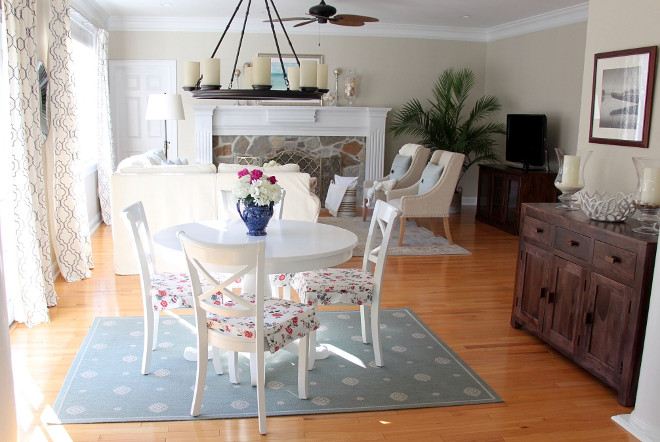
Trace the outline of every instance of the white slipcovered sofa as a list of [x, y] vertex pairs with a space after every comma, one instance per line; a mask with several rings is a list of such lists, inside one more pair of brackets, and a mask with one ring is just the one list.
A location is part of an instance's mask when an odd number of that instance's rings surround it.
[[[221, 217], [219, 210], [224, 210], [219, 200], [219, 190], [231, 190], [237, 177], [238, 170], [245, 168], [254, 169], [254, 166], [222, 165], [216, 173], [216, 166], [210, 164], [145, 166], [136, 164], [124, 168], [121, 163], [116, 172], [111, 177], [114, 259], [116, 275], [137, 274], [138, 268], [129, 231], [120, 217], [120, 211], [135, 201], [142, 201], [152, 235], [162, 229], [173, 225], [190, 222], [217, 219]], [[262, 168], [267, 175], [275, 175], [279, 184], [287, 191], [283, 209], [282, 219], [286, 219], [316, 222], [321, 206], [319, 198], [310, 191], [310, 174], [299, 172], [298, 165], [285, 165], [271, 168]], [[173, 263], [161, 253], [157, 253], [156, 263], [160, 271], [173, 270]], [[231, 213], [230, 217], [238, 218], [238, 214]]]

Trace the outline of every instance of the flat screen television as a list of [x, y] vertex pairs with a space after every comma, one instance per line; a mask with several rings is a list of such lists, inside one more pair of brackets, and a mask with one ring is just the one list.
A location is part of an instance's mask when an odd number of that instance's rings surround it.
[[506, 139], [506, 161], [521, 164], [524, 171], [528, 171], [530, 166], [535, 167], [542, 167], [546, 165], [546, 145], [547, 119], [546, 115], [540, 114], [507, 114]]

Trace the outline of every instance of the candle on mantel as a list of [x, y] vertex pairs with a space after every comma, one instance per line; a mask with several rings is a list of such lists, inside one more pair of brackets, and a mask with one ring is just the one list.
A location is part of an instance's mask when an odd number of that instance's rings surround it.
[[568, 187], [577, 187], [579, 184], [579, 176], [580, 160], [580, 156], [570, 155], [564, 155], [563, 161], [562, 184]]
[[209, 86], [220, 86], [220, 59], [216, 58], [212, 58], [208, 59], [201, 60], [201, 72], [203, 77], [201, 83], [202, 86], [208, 85]]
[[252, 89], [253, 80], [252, 71], [252, 67], [250, 66], [246, 66], [245, 69], [245, 78], [244, 89]]
[[195, 87], [200, 77], [200, 62], [190, 61], [184, 62], [183, 83], [183, 87]]
[[302, 60], [300, 63], [300, 88], [309, 87], [317, 87], [317, 62], [314, 60]]
[[300, 84], [300, 67], [294, 66], [296, 67], [288, 67], [287, 74], [289, 82], [289, 89], [295, 91], [299, 90]]
[[319, 89], [328, 89], [328, 66], [325, 64], [317, 64], [317, 80], [316, 84]]
[[253, 61], [252, 80], [253, 85], [271, 85], [271, 63], [270, 58], [266, 57], [255, 57]]
[[660, 205], [660, 168], [646, 168], [643, 171], [642, 186], [640, 202], [655, 205]]

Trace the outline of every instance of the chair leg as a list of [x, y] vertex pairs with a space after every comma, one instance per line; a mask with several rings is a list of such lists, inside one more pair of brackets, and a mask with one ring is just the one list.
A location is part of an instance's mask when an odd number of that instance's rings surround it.
[[368, 200], [365, 198], [364, 197], [363, 204], [363, 208], [362, 212], [363, 216], [363, 221], [366, 221], [367, 213], [368, 212], [367, 203]]
[[258, 386], [258, 368], [256, 365], [258, 361], [257, 360], [254, 353], [250, 353], [249, 357], [250, 361], [250, 372], [251, 386]]
[[154, 310], [145, 308], [144, 317], [144, 328], [143, 351], [143, 356], [141, 373], [146, 375], [150, 372], [150, 368], [152, 353], [154, 346]]
[[279, 287], [271, 283], [270, 285], [271, 289], [271, 296], [274, 298], [279, 298]]
[[309, 335], [307, 335], [300, 339], [299, 338], [298, 359], [298, 397], [301, 399], [308, 399], [308, 360], [310, 347], [309, 346]]
[[309, 332], [308, 353], [308, 370], [312, 370], [314, 368], [316, 357], [316, 330]]
[[406, 218], [402, 217], [400, 219], [400, 229], [399, 240], [398, 245], [401, 246], [403, 242], [404, 234], [405, 230]]
[[263, 346], [257, 345], [256, 362], [257, 384], [257, 396], [259, 431], [262, 435], [267, 433], [265, 400], [265, 365], [264, 350]]
[[216, 374], [221, 375], [224, 373], [222, 364], [221, 357], [220, 349], [217, 347], [212, 347], [212, 355], [214, 370]]
[[449, 217], [444, 217], [443, 220], [443, 224], [446, 237], [450, 245], [454, 245], [451, 235], [449, 221]]
[[157, 312], [153, 312], [153, 328], [154, 332], [152, 344], [152, 350], [156, 350], [158, 343], [158, 332], [159, 328], [160, 312], [156, 311]]
[[360, 307], [361, 327], [363, 343], [367, 344], [371, 342], [371, 335], [369, 325], [368, 327], [369, 321], [369, 311], [366, 305], [362, 304]]
[[197, 366], [195, 387], [191, 410], [191, 415], [196, 416], [200, 414], [205, 384], [208, 361], [208, 337], [205, 330], [199, 332], [197, 337], [198, 351]]
[[371, 330], [373, 341], [373, 345], [375, 361], [377, 366], [382, 367], [383, 365], [382, 350], [382, 346], [380, 338], [380, 306], [377, 304], [371, 306]]
[[228, 367], [230, 382], [234, 384], [239, 384], [238, 375], [238, 356], [239, 356], [238, 352], [230, 351], [228, 358]]

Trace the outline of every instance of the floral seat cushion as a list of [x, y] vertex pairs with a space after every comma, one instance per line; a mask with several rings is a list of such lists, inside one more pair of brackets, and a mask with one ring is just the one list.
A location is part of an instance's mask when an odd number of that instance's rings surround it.
[[[265, 298], [264, 303], [264, 322], [266, 346], [272, 354], [287, 344], [306, 335], [310, 332], [317, 329], [319, 325], [315, 307], [300, 303], [272, 298]], [[255, 319], [250, 317], [234, 317], [222, 316], [207, 312], [207, 327], [221, 333], [238, 337], [253, 338], [255, 330]], [[214, 304], [231, 309], [237, 305], [227, 296], [217, 295], [212, 297]], [[239, 295], [253, 304], [256, 298], [252, 293]]]
[[291, 281], [291, 286], [297, 291], [301, 301], [309, 305], [347, 304], [368, 305], [372, 302], [374, 287], [372, 274], [358, 269], [346, 269], [329, 268], [320, 270], [296, 273]]
[[[173, 309], [193, 308], [192, 287], [187, 273], [181, 273], [163, 272], [151, 276], [151, 293], [152, 303], [154, 311]], [[202, 281], [202, 289], [207, 290], [211, 287], [206, 281]], [[239, 287], [241, 283], [240, 279], [231, 284], [230, 288]], [[226, 275], [216, 274], [218, 280], [226, 279]]]
[[270, 279], [271, 285], [278, 287], [285, 287], [289, 286], [291, 282], [291, 278], [296, 274], [293, 273], [280, 273], [274, 274], [269, 275]]

